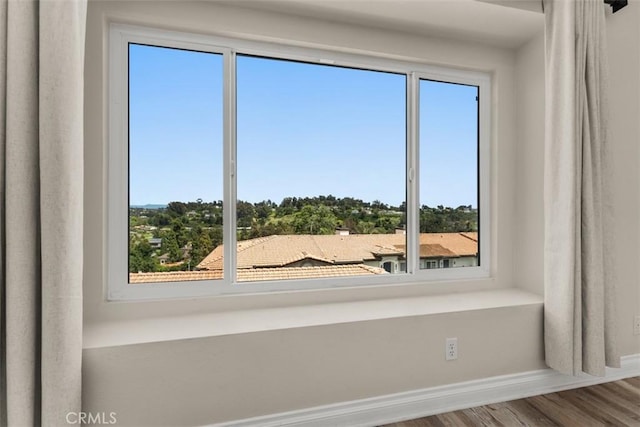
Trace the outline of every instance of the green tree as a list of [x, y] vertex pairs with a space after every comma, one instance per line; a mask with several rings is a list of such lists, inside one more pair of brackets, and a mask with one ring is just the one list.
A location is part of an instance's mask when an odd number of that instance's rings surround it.
[[396, 228], [399, 228], [401, 220], [401, 216], [380, 216], [376, 222], [376, 227], [383, 233], [389, 234], [394, 233]]
[[256, 214], [256, 210], [253, 204], [243, 201], [238, 201], [236, 209], [237, 219], [237, 227], [249, 227], [252, 225], [252, 221]]
[[356, 227], [356, 232], [359, 234], [369, 234], [373, 233], [375, 226], [374, 222], [368, 221], [359, 221]]
[[175, 201], [168, 204], [166, 209], [169, 214], [173, 216], [180, 216], [184, 215], [187, 211], [187, 206], [186, 204], [182, 202]]
[[301, 234], [333, 234], [337, 225], [337, 218], [329, 208], [325, 206], [319, 206], [315, 207], [311, 205], [305, 205], [300, 211], [295, 214], [293, 223], [296, 233]]
[[191, 259], [191, 264], [192, 268], [201, 262], [213, 249], [213, 245], [210, 237], [207, 232], [201, 232], [199, 236], [192, 242]]
[[267, 219], [270, 215], [272, 211], [272, 208], [270, 202], [264, 201], [256, 204], [255, 205], [255, 210], [256, 218], [261, 219]]
[[140, 272], [152, 272], [157, 271], [159, 264], [154, 254], [153, 249], [148, 242], [148, 241], [144, 240], [136, 244], [130, 245], [129, 266], [129, 271], [133, 273]]
[[170, 262], [177, 262], [182, 260], [182, 252], [179, 245], [175, 232], [172, 230], [164, 230], [160, 232], [159, 238], [162, 238], [162, 251], [169, 254]]
[[212, 246], [214, 248], [222, 244], [223, 242], [223, 231], [221, 226], [214, 226], [209, 230], [209, 234]]

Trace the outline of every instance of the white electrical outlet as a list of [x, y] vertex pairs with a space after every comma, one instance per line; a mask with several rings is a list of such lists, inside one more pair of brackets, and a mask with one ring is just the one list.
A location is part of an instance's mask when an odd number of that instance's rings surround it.
[[640, 315], [638, 315], [634, 317], [634, 335], [640, 335]]
[[446, 341], [445, 352], [446, 352], [445, 356], [446, 360], [456, 360], [458, 357], [458, 347], [457, 338], [453, 337], [455, 338], [447, 338]]

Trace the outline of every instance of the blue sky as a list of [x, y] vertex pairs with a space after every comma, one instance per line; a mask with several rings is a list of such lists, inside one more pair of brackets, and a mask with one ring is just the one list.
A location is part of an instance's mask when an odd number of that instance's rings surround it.
[[420, 194], [421, 204], [432, 206], [441, 205], [455, 207], [462, 205], [471, 205], [477, 208], [477, 148], [478, 114], [476, 97], [479, 95], [477, 87], [422, 80], [420, 84]]
[[[238, 198], [254, 202], [269, 199], [278, 203], [286, 196], [307, 197], [332, 194], [337, 197], [351, 197], [397, 205], [405, 200], [405, 76], [395, 74], [242, 56], [237, 61], [238, 172]], [[130, 46], [130, 204], [135, 205], [173, 201], [222, 200], [222, 55], [136, 45]], [[421, 85], [421, 204], [453, 206], [476, 204], [476, 163], [477, 89], [472, 87], [425, 81]]]

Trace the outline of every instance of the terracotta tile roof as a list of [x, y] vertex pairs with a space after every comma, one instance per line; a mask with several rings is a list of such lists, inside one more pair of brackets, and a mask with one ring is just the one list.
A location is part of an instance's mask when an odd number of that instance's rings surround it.
[[467, 237], [467, 238], [477, 242], [478, 240], [478, 232], [464, 232], [462, 233], [458, 233], [461, 234], [463, 236]]
[[129, 273], [129, 283], [134, 284], [143, 283], [166, 282], [184, 281], [205, 280], [216, 280], [222, 278], [222, 270], [214, 270], [210, 271], [187, 271], [165, 272], [137, 273]]
[[[306, 259], [311, 259], [330, 264], [362, 263], [366, 261], [374, 260], [386, 255], [404, 256], [404, 248], [406, 244], [406, 236], [401, 234], [369, 234], [357, 235], [275, 235], [242, 241], [238, 242], [237, 263], [239, 269], [269, 267], [282, 267]], [[475, 256], [477, 252], [477, 233], [422, 233], [420, 236], [421, 256], [435, 257]], [[222, 268], [223, 245], [219, 245], [196, 268], [204, 270], [218, 270]]]
[[[405, 237], [401, 235], [276, 235], [238, 242], [237, 263], [239, 268], [280, 267], [288, 265], [306, 259], [312, 259], [329, 264], [360, 263], [366, 260], [374, 260], [384, 255], [404, 255], [392, 243], [397, 242], [405, 242]], [[215, 249], [198, 265], [198, 269], [218, 269], [222, 267], [222, 260], [223, 250], [222, 245]], [[388, 237], [392, 237], [394, 241], [388, 241]]]
[[[460, 256], [439, 244], [420, 244], [420, 248], [419, 258], [456, 258]], [[404, 254], [406, 245], [398, 245], [397, 247], [403, 251]]]
[[477, 232], [469, 232], [465, 233], [421, 233], [420, 238], [420, 245], [427, 244], [433, 245], [437, 244], [460, 256], [476, 256], [478, 252], [478, 236]]
[[370, 275], [388, 274], [384, 269], [360, 264], [344, 264], [342, 265], [319, 266], [313, 267], [287, 267], [267, 268], [245, 269], [238, 270], [238, 281], [282, 280], [291, 279], [303, 279]]
[[[335, 265], [312, 267], [280, 267], [272, 268], [238, 269], [238, 281], [254, 281], [299, 279], [356, 276], [369, 275], [388, 274], [384, 269], [360, 264], [346, 264], [342, 265]], [[203, 280], [216, 280], [222, 278], [222, 270], [200, 270], [202, 271], [176, 272], [129, 273], [129, 283], [134, 284], [186, 281]]]

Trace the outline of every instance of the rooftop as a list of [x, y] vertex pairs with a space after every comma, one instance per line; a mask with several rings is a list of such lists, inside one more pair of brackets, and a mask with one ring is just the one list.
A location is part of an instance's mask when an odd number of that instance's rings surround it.
[[[283, 267], [307, 259], [318, 261], [330, 265], [361, 263], [378, 259], [384, 256], [405, 257], [406, 236], [401, 234], [355, 234], [351, 235], [275, 235], [246, 240], [238, 242], [237, 257], [238, 270], [271, 267]], [[420, 258], [448, 258], [477, 255], [478, 239], [477, 232], [467, 233], [421, 233], [420, 238]], [[223, 245], [219, 245], [196, 267], [201, 270], [222, 270]]]
[[[250, 269], [238, 269], [238, 281], [286, 280], [291, 279], [300, 279], [355, 276], [387, 274], [384, 269], [360, 264], [347, 264], [343, 265], [336, 265], [312, 267], [285, 267]], [[136, 273], [129, 273], [129, 283], [136, 284], [166, 282], [175, 282], [201, 280], [215, 280], [222, 279], [222, 269], [217, 270], [186, 271], [170, 272]]]

